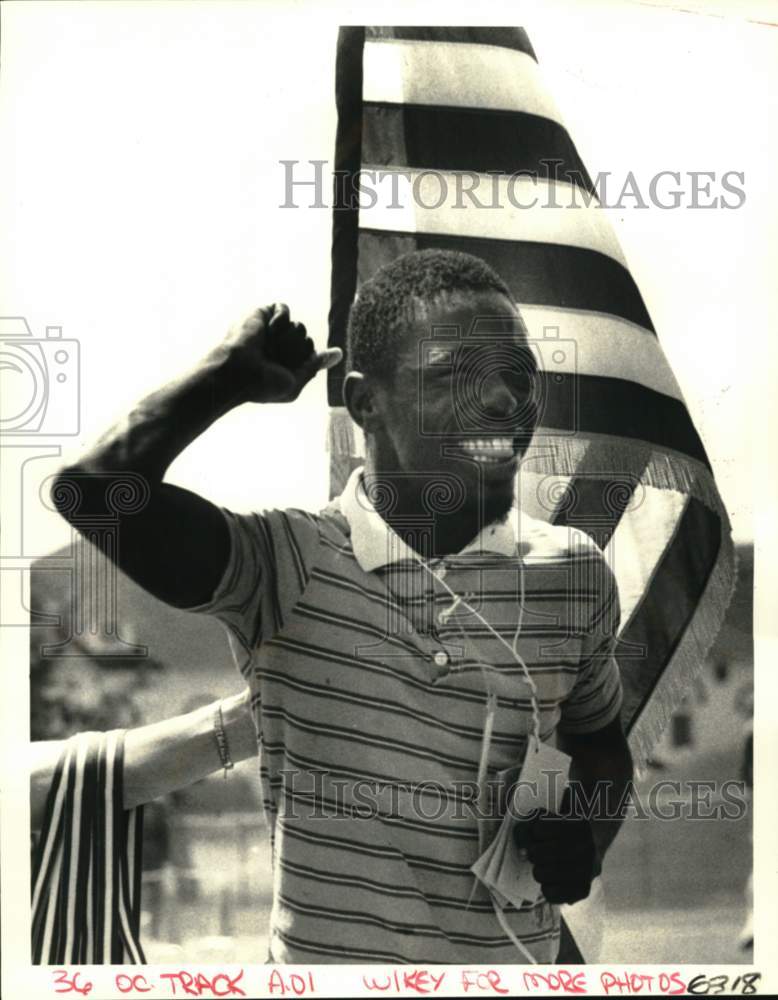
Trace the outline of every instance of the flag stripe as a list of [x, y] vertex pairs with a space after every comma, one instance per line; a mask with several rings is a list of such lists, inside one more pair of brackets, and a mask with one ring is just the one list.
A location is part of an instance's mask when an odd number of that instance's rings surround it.
[[535, 53], [525, 29], [511, 26], [459, 26], [455, 27], [443, 26], [368, 26], [366, 30], [367, 38], [371, 41], [375, 39], [393, 39], [434, 43], [449, 43], [459, 45], [483, 45], [509, 49], [524, 53], [535, 59]]
[[683, 402], [682, 392], [671, 370], [666, 364], [657, 338], [644, 328], [607, 314], [529, 305], [521, 305], [521, 314], [530, 335], [540, 368], [584, 375], [598, 375], [628, 380]]
[[[381, 167], [511, 174], [525, 172], [541, 179], [574, 183], [593, 194], [594, 189], [588, 174], [566, 129], [554, 120], [522, 112], [365, 103], [363, 114], [363, 156], [366, 163]], [[480, 184], [470, 197], [463, 193], [457, 202], [458, 211], [470, 209], [473, 204], [500, 211], [503, 203], [494, 200], [497, 190], [492, 182]]]
[[462, 186], [462, 176], [446, 170], [418, 170], [411, 168], [393, 168], [365, 162], [364, 171], [382, 169], [382, 182], [372, 189], [372, 197], [361, 200], [359, 218], [360, 228], [389, 233], [425, 234], [490, 239], [502, 239], [561, 244], [597, 251], [626, 267], [622, 251], [613, 231], [594, 196], [585, 203], [578, 185], [519, 176], [478, 173], [474, 175], [488, 196], [489, 204], [500, 208], [457, 208], [459, 192]]
[[549, 372], [540, 372], [540, 395], [542, 407], [536, 441], [546, 430], [576, 435], [603, 434], [633, 440], [685, 454], [708, 467], [708, 460], [703, 446], [682, 402], [626, 380], [590, 375], [565, 378]]
[[[665, 490], [657, 497], [658, 491], [641, 483], [640, 492], [626, 516], [622, 518], [614, 534], [610, 554], [610, 564], [616, 574], [619, 585], [623, 624], [631, 619], [659, 565], [686, 506], [687, 497], [684, 493]], [[657, 501], [661, 501], [659, 512], [657, 506]]]
[[[641, 646], [646, 650], [646, 657], [638, 662], [631, 658], [619, 662], [624, 690], [624, 711], [630, 718], [639, 716], [651, 695], [659, 677], [657, 666], [667, 662], [673, 655], [708, 584], [719, 554], [721, 539], [718, 516], [698, 500], [690, 498], [642, 600], [620, 633], [619, 640]], [[686, 581], [685, 588], [678, 588], [678, 579]]]
[[365, 280], [379, 267], [401, 255], [416, 250], [438, 249], [459, 251], [474, 254], [494, 268], [507, 284], [520, 306], [528, 304], [593, 311], [617, 316], [651, 332], [654, 328], [637, 287], [628, 270], [615, 260], [594, 250], [551, 242], [529, 242], [521, 239], [503, 240], [448, 235], [378, 232], [362, 229], [359, 234], [359, 255], [358, 268], [360, 281]]
[[363, 66], [363, 98], [365, 102], [476, 108], [491, 110], [521, 111], [561, 122], [561, 117], [554, 101], [545, 88], [540, 85], [540, 71], [535, 59], [524, 51], [463, 42], [419, 41], [392, 38], [388, 39], [368, 39], [365, 44]]
[[581, 529], [586, 531], [600, 547], [604, 548], [609, 543], [632, 496], [632, 490], [629, 486], [618, 494], [616, 503], [608, 503], [608, 496], [613, 483], [613, 477], [601, 478], [585, 475], [572, 477], [568, 489], [575, 498], [573, 505], [561, 503], [551, 522], [555, 524], [577, 528], [579, 520], [582, 522]]

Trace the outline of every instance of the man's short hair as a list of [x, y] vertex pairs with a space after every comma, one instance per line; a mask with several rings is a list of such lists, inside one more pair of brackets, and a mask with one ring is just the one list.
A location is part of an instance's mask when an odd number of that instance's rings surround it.
[[368, 281], [362, 284], [350, 314], [347, 337], [348, 368], [386, 380], [395, 370], [397, 351], [407, 328], [418, 318], [419, 308], [434, 302], [444, 295], [493, 291], [503, 294], [513, 303], [514, 299], [505, 283], [493, 269], [479, 258], [462, 252], [442, 250], [423, 250], [405, 254], [383, 267]]

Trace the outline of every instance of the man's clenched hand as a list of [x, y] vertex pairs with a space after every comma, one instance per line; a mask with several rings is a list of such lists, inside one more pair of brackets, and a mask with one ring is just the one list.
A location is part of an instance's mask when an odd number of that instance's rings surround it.
[[513, 830], [519, 847], [524, 848], [533, 867], [533, 877], [540, 885], [545, 899], [553, 904], [572, 903], [588, 897], [592, 880], [602, 872], [602, 862], [594, 837], [590, 821], [582, 816], [576, 816], [570, 808], [569, 788], [563, 800], [560, 815], [542, 811], [531, 820], [519, 821]]
[[304, 324], [291, 321], [287, 304], [276, 303], [256, 310], [232, 328], [223, 342], [217, 347], [212, 356], [223, 365], [238, 399], [245, 402], [272, 403], [293, 401], [318, 371], [332, 367], [341, 360], [342, 352], [338, 347], [316, 353], [312, 339], [307, 336]]

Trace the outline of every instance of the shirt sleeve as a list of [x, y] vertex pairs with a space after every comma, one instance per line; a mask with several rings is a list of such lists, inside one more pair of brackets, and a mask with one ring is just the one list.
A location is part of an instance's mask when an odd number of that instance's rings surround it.
[[604, 727], [619, 715], [623, 695], [619, 669], [614, 653], [620, 618], [620, 604], [615, 576], [598, 548], [594, 560], [595, 573], [594, 578], [598, 583], [598, 600], [585, 632], [578, 675], [572, 690], [561, 706], [560, 730], [571, 734], [593, 732]]
[[240, 515], [221, 507], [228, 528], [230, 543], [229, 561], [210, 601], [187, 610], [214, 616], [226, 629], [236, 666], [245, 674], [257, 650], [281, 630], [288, 615], [301, 596], [308, 582], [319, 541], [318, 525], [315, 517], [307, 512], [296, 510], [274, 510]]

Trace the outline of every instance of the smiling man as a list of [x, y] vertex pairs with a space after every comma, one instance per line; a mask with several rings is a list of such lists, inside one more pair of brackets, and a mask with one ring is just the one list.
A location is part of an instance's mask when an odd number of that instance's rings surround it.
[[[366, 439], [366, 465], [353, 473], [342, 495], [317, 514], [294, 509], [238, 515], [162, 481], [172, 460], [216, 419], [238, 404], [292, 402], [316, 372], [340, 360], [339, 350], [318, 353], [285, 306], [264, 307], [245, 319], [194, 371], [147, 398], [58, 481], [77, 478], [87, 505], [98, 507], [107, 479], [129, 472], [146, 477], [149, 504], [123, 521], [118, 565], [146, 589], [174, 606], [214, 615], [225, 625], [237, 664], [251, 689], [265, 808], [273, 843], [274, 894], [269, 957], [273, 962], [554, 962], [559, 948], [559, 903], [585, 898], [620, 822], [618, 804], [632, 772], [619, 721], [621, 687], [612, 651], [619, 607], [613, 577], [598, 549], [585, 537], [532, 520], [515, 509], [515, 477], [539, 415], [536, 369], [524, 325], [503, 281], [480, 260], [463, 254], [427, 250], [400, 258], [363, 285], [351, 315], [345, 401]], [[539, 888], [513, 906], [490, 894], [470, 870], [493, 837], [499, 812], [483, 810], [487, 785], [504, 795], [534, 738], [570, 753], [573, 776], [589, 794], [601, 783], [600, 812], [589, 819], [573, 808], [516, 823], [511, 835], [521, 844]]]
[[416, 549], [412, 526], [425, 511], [423, 495], [433, 493], [436, 484], [444, 487], [441, 502], [435, 510], [431, 556], [450, 555], [474, 540], [482, 527], [506, 518], [513, 505], [518, 462], [528, 444], [537, 419], [536, 364], [528, 344], [525, 327], [504, 283], [481, 261], [463, 254], [430, 251], [403, 256], [364, 285], [352, 310], [349, 329], [349, 373], [344, 386], [345, 401], [354, 420], [363, 429], [368, 444], [366, 470], [369, 480], [391, 485], [397, 500], [385, 516], [392, 528]]

